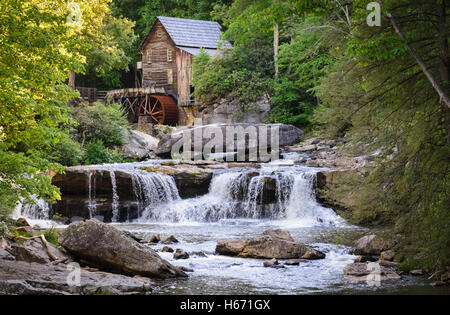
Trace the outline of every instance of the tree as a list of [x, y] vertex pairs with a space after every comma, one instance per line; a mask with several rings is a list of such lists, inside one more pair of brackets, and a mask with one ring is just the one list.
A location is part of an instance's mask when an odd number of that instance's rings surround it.
[[233, 3], [228, 12], [226, 22], [228, 29], [225, 33], [225, 38], [232, 41], [237, 45], [241, 45], [254, 39], [250, 34], [267, 33], [271, 32], [273, 35], [273, 49], [275, 77], [277, 77], [279, 72], [277, 59], [278, 60], [279, 33], [280, 23], [288, 17], [296, 13], [292, 1], [280, 0], [238, 0]]
[[68, 71], [81, 67], [83, 59], [79, 52], [82, 46], [66, 21], [68, 13], [66, 1], [5, 0], [0, 3], [0, 164], [0, 211], [10, 210], [20, 198], [29, 198], [33, 195], [43, 196], [51, 200], [59, 199], [58, 189], [51, 185], [49, 177], [43, 175], [50, 169], [61, 170], [61, 167], [48, 161], [42, 151], [58, 141], [64, 131], [58, 127], [69, 124], [66, 105], [69, 99], [76, 95], [64, 84]]
[[215, 6], [230, 5], [232, 1], [230, 0], [152, 0], [148, 1], [138, 0], [113, 0], [112, 5], [112, 10], [115, 16], [123, 16], [136, 23], [136, 34], [140, 35], [141, 40], [149, 31], [157, 16], [166, 16], [184, 18], [189, 18], [203, 20], [210, 20], [212, 11]]
[[450, 159], [448, 107], [443, 100], [439, 87], [448, 95], [449, 83], [446, 76], [448, 68], [448, 22], [445, 18], [449, 13], [443, 1], [425, 0], [382, 1], [382, 27], [369, 27], [366, 22], [368, 1], [353, 1], [351, 35], [346, 44], [346, 53], [341, 56], [337, 64], [321, 82], [318, 93], [324, 104], [318, 120], [352, 139], [360, 151], [367, 153], [377, 151], [376, 166], [367, 178], [351, 187], [362, 199], [354, 211], [354, 223], [367, 224], [395, 224], [397, 232], [405, 236], [402, 242], [407, 259], [405, 268], [424, 267], [437, 268], [450, 264], [450, 214], [447, 207], [450, 202], [450, 184], [448, 172]]
[[[345, 37], [332, 27], [337, 21], [330, 22], [319, 15], [311, 14], [305, 17], [299, 17], [284, 29], [284, 37], [290, 37], [290, 41], [281, 45], [278, 63], [280, 70], [279, 76], [274, 85], [275, 92], [271, 98], [272, 108], [272, 119], [277, 122], [292, 124], [308, 130], [314, 125], [313, 114], [320, 102], [316, 94], [320, 81], [328, 72], [329, 68], [334, 65], [336, 57], [339, 53], [337, 49], [345, 43]], [[330, 26], [329, 28], [323, 26]]]
[[69, 87], [75, 88], [75, 73], [85, 73], [102, 78], [106, 81], [105, 88], [113, 88], [119, 84], [118, 73], [120, 70], [128, 71], [129, 64], [132, 60], [132, 50], [135, 45], [137, 38], [133, 30], [135, 23], [121, 17], [114, 17], [108, 5], [111, 0], [91, 0], [85, 1], [72, 2], [72, 6], [76, 8], [74, 13], [76, 21], [72, 25], [71, 32], [78, 37], [84, 44], [84, 49], [82, 52], [85, 57], [85, 67], [81, 67], [74, 69], [69, 74]]

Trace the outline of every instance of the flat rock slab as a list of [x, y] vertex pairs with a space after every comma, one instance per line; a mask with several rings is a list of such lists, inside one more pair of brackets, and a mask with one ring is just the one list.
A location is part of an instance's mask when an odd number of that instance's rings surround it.
[[[15, 256], [16, 260], [20, 261], [40, 263], [42, 264], [46, 263], [50, 263], [52, 261], [49, 256], [47, 252], [40, 239], [26, 241], [21, 244], [17, 243], [12, 243], [9, 251]], [[50, 243], [47, 243], [48, 249], [58, 260], [71, 260], [70, 256], [60, 250]]]
[[325, 258], [325, 254], [304, 244], [295, 242], [292, 238], [289, 232], [280, 230], [268, 230], [261, 235], [251, 239], [235, 240], [219, 240], [216, 248], [216, 252], [221, 255], [234, 256], [245, 258], [272, 259], [272, 258], [281, 259], [321, 259]]
[[350, 281], [359, 281], [357, 282], [365, 281], [369, 282], [381, 281], [379, 282], [388, 281], [398, 281], [401, 277], [396, 273], [394, 269], [380, 265], [376, 263], [372, 262], [367, 262], [365, 263], [354, 263], [347, 265], [344, 269], [344, 279]]
[[135, 276], [136, 275], [153, 278], [162, 278], [187, 277], [186, 274], [163, 259], [152, 249], [137, 242], [123, 234], [122, 232], [111, 226], [93, 219], [83, 222], [72, 223], [60, 235], [59, 242], [66, 250], [75, 256], [91, 263], [95, 266], [100, 266], [105, 270], [127, 275]]
[[73, 286], [69, 285], [67, 280], [71, 278], [70, 273], [74, 270], [66, 265], [61, 265], [30, 263], [19, 261], [12, 261], [0, 259], [0, 294], [29, 295], [68, 295], [72, 294], [83, 295], [87, 295], [98, 293], [137, 295], [150, 293], [152, 284], [149, 279], [141, 278], [134, 278], [120, 275], [101, 272], [91, 272], [81, 269], [80, 272], [80, 286]]

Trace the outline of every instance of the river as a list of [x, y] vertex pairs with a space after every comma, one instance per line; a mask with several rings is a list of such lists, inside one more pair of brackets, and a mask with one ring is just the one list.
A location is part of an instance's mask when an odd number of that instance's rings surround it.
[[[191, 258], [184, 260], [174, 260], [171, 253], [160, 252], [161, 256], [175, 265], [187, 267], [194, 270], [187, 279], [155, 282], [155, 294], [323, 294], [386, 293], [448, 293], [444, 289], [432, 288], [427, 279], [403, 275], [401, 280], [394, 283], [383, 283], [377, 287], [372, 287], [365, 283], [354, 283], [343, 280], [343, 268], [357, 257], [351, 254], [351, 244], [358, 238], [371, 232], [367, 229], [350, 225], [332, 210], [317, 203], [315, 196], [315, 177], [319, 169], [296, 165], [283, 161], [277, 163], [266, 164], [257, 170], [220, 170], [215, 173], [208, 194], [197, 198], [181, 199], [172, 178], [166, 175], [141, 172], [140, 167], [150, 162], [121, 165], [106, 165], [97, 167], [112, 170], [112, 179], [115, 169], [132, 171], [136, 176], [136, 198], [141, 201], [142, 208], [138, 219], [122, 223], [111, 223], [118, 228], [131, 232], [147, 240], [155, 233], [165, 236], [174, 235], [180, 242], [169, 246], [189, 252]], [[288, 230], [295, 240], [310, 245], [326, 254], [326, 259], [302, 262], [297, 266], [288, 266], [278, 269], [263, 267], [263, 260], [222, 256], [215, 253], [215, 247], [219, 239], [249, 238], [257, 235], [268, 229], [279, 229]], [[49, 211], [45, 204], [40, 203], [37, 207], [19, 209], [15, 216], [27, 215], [33, 224], [48, 226], [49, 220], [33, 220], [44, 216]], [[267, 205], [262, 205], [261, 200], [268, 197], [261, 194], [268, 180], [274, 181], [274, 200]], [[113, 222], [118, 215], [114, 205], [120, 204], [113, 184]], [[152, 249], [159, 250], [165, 245], [157, 244]], [[92, 211], [95, 216], [95, 204], [90, 204]]]

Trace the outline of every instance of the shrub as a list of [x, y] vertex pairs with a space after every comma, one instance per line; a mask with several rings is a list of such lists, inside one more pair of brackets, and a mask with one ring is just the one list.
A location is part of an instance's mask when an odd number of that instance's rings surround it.
[[235, 113], [238, 115], [244, 112], [253, 110], [255, 103], [266, 93], [270, 91], [273, 74], [273, 54], [270, 44], [261, 40], [257, 40], [242, 46], [235, 47], [231, 50], [225, 50], [221, 55], [211, 58], [206, 52], [202, 52], [194, 58], [193, 74], [193, 83], [195, 87], [195, 96], [202, 103], [210, 106], [222, 98], [228, 98], [232, 101], [237, 100], [240, 106], [240, 113]]
[[88, 143], [85, 150], [84, 164], [89, 165], [96, 164], [111, 163], [118, 162], [122, 162], [122, 159], [120, 155], [114, 151], [109, 149], [105, 147], [102, 140], [93, 141]]
[[75, 136], [82, 146], [86, 143], [94, 141], [101, 140], [104, 146], [108, 148], [121, 147], [125, 142], [125, 130], [129, 130], [131, 128], [124, 113], [119, 104], [105, 105], [100, 103], [96, 103], [92, 106], [85, 104], [73, 109], [73, 117], [77, 123]]
[[82, 162], [83, 158], [83, 151], [80, 144], [76, 141], [72, 139], [67, 135], [54, 145], [48, 149], [46, 153], [49, 161], [60, 164], [66, 166], [71, 166], [78, 165]]

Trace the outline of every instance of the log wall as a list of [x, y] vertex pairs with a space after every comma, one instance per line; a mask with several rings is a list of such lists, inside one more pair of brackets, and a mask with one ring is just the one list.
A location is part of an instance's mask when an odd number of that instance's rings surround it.
[[[158, 21], [152, 29], [142, 50], [143, 72], [143, 87], [150, 87], [153, 83], [157, 87], [164, 87], [168, 93], [178, 98], [178, 89], [177, 66], [176, 57], [178, 48], [174, 44], [169, 35], [165, 30], [161, 23]], [[168, 49], [171, 49], [171, 61], [168, 55]], [[169, 79], [169, 71], [171, 71], [172, 76], [172, 80]]]

